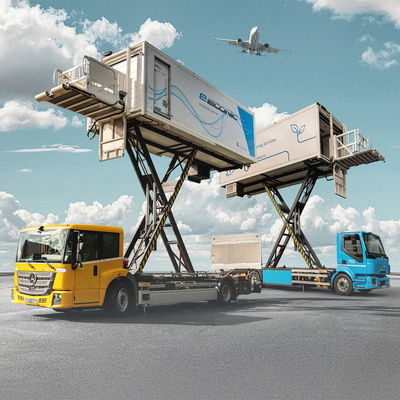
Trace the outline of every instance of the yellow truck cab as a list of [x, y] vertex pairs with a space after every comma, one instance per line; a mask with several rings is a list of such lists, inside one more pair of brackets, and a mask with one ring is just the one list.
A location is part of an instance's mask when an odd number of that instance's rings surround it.
[[12, 290], [12, 299], [13, 303], [40, 306], [60, 310], [75, 308], [97, 307], [107, 305], [107, 299], [111, 308], [116, 307], [115, 301], [119, 301], [119, 309], [127, 307], [129, 298], [126, 292], [131, 284], [126, 277], [129, 271], [124, 267], [123, 248], [123, 228], [116, 227], [93, 225], [71, 224], [67, 225], [54, 225], [26, 228], [22, 230], [17, 252], [14, 276], [14, 286]]

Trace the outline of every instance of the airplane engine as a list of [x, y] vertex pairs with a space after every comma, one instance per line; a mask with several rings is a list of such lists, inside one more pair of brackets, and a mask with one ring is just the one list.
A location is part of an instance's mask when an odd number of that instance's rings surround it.
[[238, 43], [241, 43], [243, 41], [241, 40], [243, 39], [239, 38], [237, 39]]
[[265, 43], [264, 46], [265, 48], [269, 48], [269, 43]]

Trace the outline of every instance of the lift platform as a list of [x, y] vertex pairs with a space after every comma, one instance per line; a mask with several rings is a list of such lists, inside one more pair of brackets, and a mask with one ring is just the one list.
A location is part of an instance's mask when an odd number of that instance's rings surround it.
[[[50, 90], [41, 93], [35, 96], [36, 101], [40, 102], [45, 101], [88, 118], [98, 121], [111, 118], [114, 116], [121, 115], [125, 110], [124, 97], [124, 93], [119, 92], [119, 87], [124, 87], [125, 75], [119, 72], [99, 61], [91, 57], [85, 56], [82, 63], [66, 71], [56, 70], [54, 74], [54, 87]], [[91, 72], [90, 79], [88, 79], [89, 70]]]

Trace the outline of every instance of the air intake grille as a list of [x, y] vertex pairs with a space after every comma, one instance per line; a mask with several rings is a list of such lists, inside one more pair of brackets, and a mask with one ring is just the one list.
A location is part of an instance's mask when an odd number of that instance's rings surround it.
[[55, 272], [31, 271], [18, 271], [18, 289], [20, 293], [32, 295], [46, 295], [50, 293], [52, 288], [55, 276]]

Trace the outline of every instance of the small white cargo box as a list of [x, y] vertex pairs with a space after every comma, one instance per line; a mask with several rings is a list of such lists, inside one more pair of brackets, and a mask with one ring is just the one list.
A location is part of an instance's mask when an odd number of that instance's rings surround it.
[[211, 254], [211, 269], [216, 270], [226, 270], [246, 268], [255, 269], [261, 269], [261, 235], [258, 233], [247, 233], [245, 234], [236, 234], [216, 236], [212, 237]]

